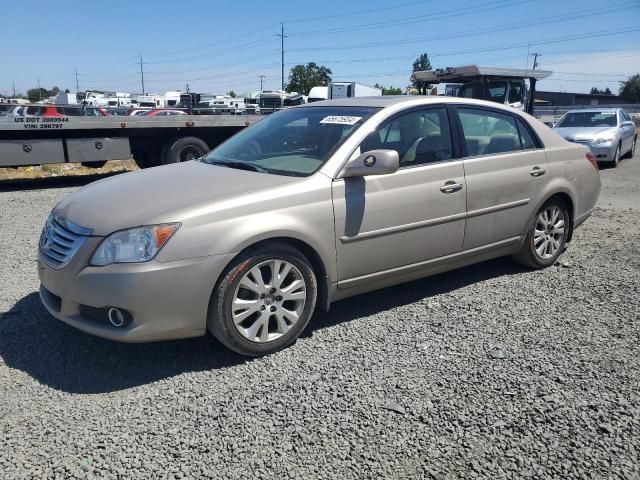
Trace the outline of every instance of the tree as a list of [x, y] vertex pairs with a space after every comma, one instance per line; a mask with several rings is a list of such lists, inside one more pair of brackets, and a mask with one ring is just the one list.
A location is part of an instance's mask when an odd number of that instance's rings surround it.
[[[420, 55], [413, 63], [412, 68], [412, 72], [428, 70], [432, 69], [431, 63], [427, 53], [425, 52]], [[411, 81], [413, 87], [418, 87], [417, 83], [413, 78]], [[431, 88], [431, 85], [427, 85], [427, 88]]]
[[297, 65], [291, 68], [288, 79], [288, 82], [285, 87], [286, 91], [300, 93], [307, 96], [312, 87], [319, 86], [327, 86], [331, 81], [331, 77], [332, 71], [326, 67], [318, 65], [314, 62], [310, 62], [306, 65]]
[[43, 88], [34, 88], [27, 91], [27, 97], [29, 101], [33, 103], [53, 96], [57, 96], [61, 91], [56, 85], [50, 90]]
[[402, 95], [403, 93], [401, 88], [395, 88], [391, 86], [387, 88], [377, 83], [373, 86], [382, 90], [382, 95]]
[[236, 97], [236, 93], [232, 90], [231, 89], [228, 93], [227, 91], [227, 96], [234, 98]]
[[624, 99], [632, 103], [640, 103], [640, 74], [636, 74], [628, 78], [626, 81], [620, 82], [619, 95]]
[[614, 95], [613, 94], [610, 89], [611, 88], [601, 89], [603, 90], [596, 88], [598, 87], [592, 87], [590, 91], [590, 95], [591, 94], [610, 95]]

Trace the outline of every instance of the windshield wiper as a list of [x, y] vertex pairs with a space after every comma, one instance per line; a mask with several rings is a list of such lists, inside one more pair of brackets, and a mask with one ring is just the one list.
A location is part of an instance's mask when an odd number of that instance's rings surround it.
[[217, 161], [213, 160], [206, 163], [214, 165], [226, 167], [257, 172], [262, 173], [266, 173], [265, 169], [251, 163], [238, 161]]

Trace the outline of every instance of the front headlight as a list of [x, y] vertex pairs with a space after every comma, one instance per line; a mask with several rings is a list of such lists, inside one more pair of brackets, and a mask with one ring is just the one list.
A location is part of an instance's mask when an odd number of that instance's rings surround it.
[[594, 139], [592, 143], [598, 145], [596, 144], [600, 144], [609, 143], [613, 141], [615, 137], [613, 136], [604, 136], [606, 137], [601, 137]]
[[105, 238], [95, 251], [89, 264], [96, 266], [103, 266], [115, 263], [131, 263], [146, 262], [152, 259], [181, 225], [177, 224], [168, 224], [145, 226], [116, 232]]

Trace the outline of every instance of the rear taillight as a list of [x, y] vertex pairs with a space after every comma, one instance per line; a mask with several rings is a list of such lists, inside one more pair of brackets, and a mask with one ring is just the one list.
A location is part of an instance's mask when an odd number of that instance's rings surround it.
[[598, 163], [595, 155], [590, 152], [589, 151], [586, 155], [587, 160], [589, 161], [596, 170], [599, 170]]

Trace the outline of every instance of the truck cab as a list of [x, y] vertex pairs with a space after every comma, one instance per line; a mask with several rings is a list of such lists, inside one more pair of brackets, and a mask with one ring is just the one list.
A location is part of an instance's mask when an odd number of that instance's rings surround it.
[[551, 71], [517, 69], [492, 67], [480, 67], [472, 65], [462, 67], [439, 69], [413, 72], [412, 79], [417, 83], [420, 93], [426, 94], [433, 84], [446, 83], [446, 96], [482, 99], [512, 106], [532, 114], [533, 110], [536, 82], [552, 75]]

